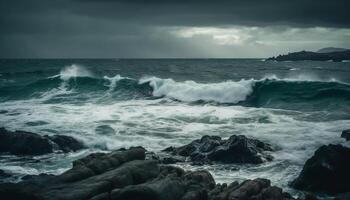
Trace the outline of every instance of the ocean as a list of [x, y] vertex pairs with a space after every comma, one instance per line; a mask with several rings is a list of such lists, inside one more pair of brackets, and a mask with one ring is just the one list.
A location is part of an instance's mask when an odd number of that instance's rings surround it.
[[185, 163], [177, 164], [186, 169], [207, 169], [213, 174], [216, 181], [229, 183], [236, 180], [240, 181], [249, 178], [269, 178], [273, 185], [279, 186], [289, 192], [297, 193], [287, 185], [300, 173], [305, 162], [320, 145], [333, 143], [349, 146], [340, 136], [341, 131], [350, 128], [350, 62], [320, 62], [314, 61], [280, 62], [266, 61], [259, 59], [17, 59], [2, 59], [0, 63], [0, 126], [12, 130], [23, 130], [46, 135], [60, 134], [72, 136], [84, 142], [89, 148], [81, 151], [64, 154], [51, 154], [33, 157], [19, 157], [7, 155], [0, 155], [0, 168], [15, 173], [14, 181], [18, 181], [23, 175], [44, 173], [58, 174], [70, 168], [73, 160], [97, 151], [109, 151], [123, 147], [142, 146], [151, 151], [157, 152], [167, 147], [184, 145], [205, 135], [216, 135], [225, 138], [235, 134], [255, 138], [272, 145], [277, 150], [272, 153], [273, 161], [257, 165], [215, 165], [193, 166]]

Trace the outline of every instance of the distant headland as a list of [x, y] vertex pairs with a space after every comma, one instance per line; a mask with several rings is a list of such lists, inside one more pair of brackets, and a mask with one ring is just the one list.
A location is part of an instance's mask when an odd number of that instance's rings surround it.
[[285, 55], [279, 55], [276, 57], [271, 57], [266, 60], [281, 61], [301, 61], [305, 60], [320, 61], [329, 61], [340, 62], [346, 60], [350, 60], [350, 49], [327, 47], [328, 48], [323, 48], [319, 50], [316, 52], [308, 51], [304, 51], [289, 53]]

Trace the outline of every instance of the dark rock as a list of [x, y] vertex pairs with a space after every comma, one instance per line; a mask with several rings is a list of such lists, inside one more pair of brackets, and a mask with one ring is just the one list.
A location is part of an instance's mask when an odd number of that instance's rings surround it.
[[205, 188], [209, 190], [214, 188], [216, 184], [215, 183], [214, 179], [212, 176], [208, 171], [204, 170], [198, 170], [200, 171], [188, 172], [184, 175], [184, 179], [188, 181], [191, 181], [197, 184], [200, 184]]
[[286, 55], [280, 55], [276, 57], [272, 57], [267, 59], [268, 60], [281, 61], [297, 61], [306, 60], [323, 61], [327, 61], [331, 60], [337, 62], [339, 62], [343, 60], [349, 60], [350, 58], [350, 50], [344, 50], [346, 51], [338, 52], [320, 53], [307, 51], [303, 51], [290, 53]]
[[266, 179], [256, 179], [252, 180], [247, 180], [240, 184], [236, 182], [227, 187], [225, 186], [218, 185], [215, 190], [212, 191], [209, 195], [209, 199], [218, 200], [251, 200], [249, 199], [256, 200], [284, 200], [293, 199], [291, 196], [283, 192], [281, 188], [276, 187], [270, 185], [270, 181]]
[[49, 177], [53, 177], [54, 175], [47, 174], [43, 173], [42, 173], [38, 175], [27, 175], [21, 178], [23, 180], [28, 180], [41, 179]]
[[[253, 199], [253, 197], [255, 197], [259, 195], [261, 196], [265, 193], [270, 193], [270, 195], [274, 195], [278, 197], [273, 199], [281, 199], [282, 197], [282, 191], [279, 187], [277, 190], [271, 187], [270, 186], [270, 181], [266, 179], [257, 179], [255, 180], [249, 180], [245, 181], [241, 184], [234, 190], [229, 193], [228, 198], [233, 200], [236, 199]], [[274, 191], [269, 191], [272, 190]]]
[[160, 173], [158, 177], [165, 177], [171, 175], [171, 176], [182, 177], [184, 176], [186, 172], [181, 168], [169, 165], [161, 165], [160, 168]]
[[311, 194], [306, 194], [304, 198], [304, 200], [317, 200], [319, 199], [315, 196]]
[[159, 161], [163, 164], [174, 164], [180, 162], [185, 162], [185, 159], [182, 157], [174, 156], [170, 156], [168, 157], [164, 157]]
[[258, 140], [248, 138], [242, 135], [232, 135], [228, 140], [223, 140], [217, 136], [204, 136], [199, 140], [195, 140], [189, 144], [178, 148], [170, 147], [163, 150], [164, 152], [168, 152], [174, 155], [178, 155], [191, 158], [189, 159], [194, 163], [200, 164], [209, 163], [215, 161], [225, 163], [251, 163], [256, 164], [264, 162], [272, 159], [273, 158], [264, 151], [272, 151], [271, 146]]
[[349, 200], [350, 198], [350, 192], [345, 192], [347, 193], [342, 193], [336, 196], [337, 197], [333, 200]]
[[84, 145], [80, 142], [74, 138], [69, 136], [61, 135], [56, 135], [52, 136], [45, 136], [48, 138], [56, 144], [57, 144], [59, 149], [66, 153], [69, 152], [73, 151], [77, 151], [84, 148]]
[[122, 164], [129, 161], [136, 160], [145, 160], [145, 149], [141, 147], [135, 147], [128, 150], [112, 152], [108, 154], [102, 153], [94, 153], [73, 162], [73, 168], [65, 172], [58, 177], [65, 182], [72, 182], [90, 177], [108, 171], [108, 170], [116, 168]]
[[311, 158], [307, 160], [298, 178], [294, 180], [291, 184], [294, 188], [308, 191], [325, 193], [331, 195], [350, 191], [350, 161], [350, 148], [344, 147], [341, 145], [325, 145], [320, 147]]
[[350, 129], [346, 129], [348, 130], [343, 130], [341, 136], [341, 137], [346, 139], [346, 141], [349, 141], [350, 139]]
[[263, 179], [248, 180], [240, 184], [235, 182], [227, 186], [226, 184], [216, 185], [212, 176], [209, 172], [204, 170], [187, 172], [180, 168], [173, 166], [161, 165], [155, 160], [145, 160], [145, 150], [141, 147], [137, 147], [128, 149], [116, 151], [107, 154], [103, 153], [95, 153], [78, 160], [73, 163], [73, 168], [58, 176], [48, 175], [43, 175], [28, 177], [22, 182], [15, 184], [8, 183], [0, 184], [0, 197], [4, 199], [29, 200], [84, 200], [88, 199], [93, 200], [226, 200], [230, 199], [243, 200], [253, 199], [256, 200], [281, 200], [294, 199], [289, 195], [283, 193], [281, 189], [270, 185], [270, 181]]
[[116, 200], [120, 199], [127, 200], [180, 200], [185, 193], [186, 189], [183, 183], [180, 178], [176, 177], [166, 177], [161, 179], [157, 179], [153, 181], [138, 185], [131, 185], [126, 187], [122, 189], [116, 189], [111, 192], [111, 200]]
[[48, 138], [43, 137], [37, 134], [28, 132], [20, 131], [18, 131], [12, 132], [0, 127], [0, 152], [8, 152], [15, 155], [40, 155], [53, 152], [53, 145]]
[[71, 137], [67, 136], [58, 135], [54, 136], [42, 136], [34, 133], [22, 131], [14, 131], [16, 132], [9, 131], [3, 128], [0, 128], [0, 152], [13, 154], [16, 155], [41, 155], [49, 153], [53, 153], [55, 149], [61, 150], [65, 152], [78, 150], [84, 147], [82, 143]]
[[105, 192], [108, 192], [115, 188], [123, 188], [129, 185], [133, 185], [140, 184], [156, 177], [159, 173], [159, 168], [156, 162], [152, 161], [134, 160], [121, 165], [119, 167], [112, 169], [100, 174], [85, 177], [84, 179], [78, 179], [72, 182], [62, 182], [58, 185], [56, 181], [54, 181], [52, 186], [37, 195], [40, 196], [44, 199], [88, 199]]
[[212, 178], [209, 172], [200, 171], [202, 172], [191, 172], [188, 174], [175, 176], [173, 175], [169, 175], [162, 178], [156, 178], [155, 180], [138, 185], [132, 185], [119, 189], [112, 190], [110, 195], [106, 194], [100, 195], [93, 198], [95, 200], [117, 200], [121, 199], [126, 200], [151, 200], [155, 199], [160, 200], [224, 200], [232, 199], [243, 200], [253, 199], [266, 200], [282, 200], [293, 199], [290, 195], [286, 195], [280, 188], [271, 186], [269, 181], [265, 179], [248, 180], [239, 185], [236, 181], [228, 187], [218, 185], [214, 188], [215, 182], [210, 180]]
[[88, 199], [99, 194], [110, 191], [111, 189], [124, 187], [128, 185], [140, 184], [150, 179], [157, 177], [160, 172], [160, 170], [155, 161], [144, 161], [144, 149], [140, 148], [134, 148], [124, 151], [113, 152], [109, 154], [93, 154], [74, 162], [72, 169], [67, 171], [61, 175], [55, 176], [37, 176], [28, 178], [28, 179], [17, 184], [0, 184], [0, 196], [6, 194], [9, 198], [7, 199], [27, 199], [27, 197], [34, 199], [73, 199], [71, 200]]
[[159, 152], [161, 153], [156, 154], [153, 152], [147, 152], [146, 155], [146, 159], [153, 160], [157, 160], [159, 163], [164, 164], [174, 164], [180, 162], [185, 162], [186, 160], [186, 158], [182, 156], [172, 155], [168, 155], [170, 154]]

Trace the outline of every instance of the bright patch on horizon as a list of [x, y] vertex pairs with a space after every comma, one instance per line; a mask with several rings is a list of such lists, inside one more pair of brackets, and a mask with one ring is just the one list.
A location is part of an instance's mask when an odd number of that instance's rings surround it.
[[169, 32], [177, 37], [186, 39], [205, 38], [210, 39], [214, 44], [221, 45], [230, 46], [253, 45], [278, 46], [282, 44], [290, 46], [297, 44], [303, 43], [311, 45], [314, 44], [326, 46], [329, 44], [335, 43], [349, 39], [350, 35], [350, 29], [345, 28], [341, 29], [329, 28], [324, 27], [302, 28], [274, 27], [259, 27], [237, 26], [230, 27], [171, 27]]
[[222, 45], [235, 45], [242, 44], [247, 41], [253, 37], [251, 35], [247, 34], [247, 32], [256, 30], [258, 28], [256, 27], [251, 27], [231, 28], [233, 27], [227, 28], [205, 27], [192, 27], [188, 28], [183, 28], [176, 30], [172, 31], [174, 34], [180, 37], [187, 38], [191, 38], [197, 36], [211, 37], [217, 44]]

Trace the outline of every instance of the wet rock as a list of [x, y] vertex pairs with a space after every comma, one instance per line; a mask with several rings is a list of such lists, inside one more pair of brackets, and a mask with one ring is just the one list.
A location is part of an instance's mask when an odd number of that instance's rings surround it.
[[186, 160], [186, 158], [182, 156], [172, 155], [170, 155], [165, 153], [159, 152], [161, 153], [156, 154], [153, 152], [147, 152], [146, 155], [146, 159], [151, 160], [157, 160], [159, 163], [164, 164], [173, 164], [181, 162], [185, 162]]
[[341, 145], [333, 145], [331, 144], [322, 146], [317, 150], [311, 158], [307, 160], [301, 172], [297, 178], [291, 184], [294, 188], [309, 191], [325, 193], [331, 195], [350, 191], [350, 161], [350, 148], [345, 147]]
[[55, 175], [45, 174], [47, 173], [42, 173], [38, 175], [27, 175], [21, 178], [21, 180], [28, 180], [41, 179], [49, 177], [53, 177]]
[[215, 181], [211, 174], [208, 171], [204, 170], [200, 170], [198, 171], [194, 171], [192, 172], [190, 171], [184, 174], [184, 180], [187, 181], [187, 184], [192, 184], [201, 185], [201, 187], [206, 189], [209, 190], [213, 189], [216, 186]]
[[0, 152], [7, 152], [16, 155], [40, 155], [53, 152], [53, 145], [48, 138], [43, 137], [37, 134], [23, 131], [17, 131], [13, 132], [5, 130], [4, 128], [0, 128]]
[[45, 136], [48, 138], [56, 144], [57, 144], [58, 148], [64, 152], [78, 151], [79, 150], [84, 148], [84, 145], [79, 141], [72, 137], [63, 135], [55, 135], [51, 136]]
[[348, 193], [343, 193], [336, 196], [334, 200], [349, 200], [350, 198], [350, 192], [346, 192]]
[[177, 200], [181, 199], [184, 194], [186, 189], [183, 183], [180, 178], [176, 177], [166, 177], [164, 178], [155, 180], [144, 184], [136, 185], [131, 185], [126, 187], [122, 189], [116, 189], [111, 192], [111, 199], [114, 200], [123, 199], [127, 199], [154, 200]]
[[0, 152], [13, 154], [16, 155], [41, 155], [54, 152], [54, 150], [61, 150], [65, 152], [78, 150], [84, 147], [82, 143], [71, 137], [67, 136], [58, 135], [54, 136], [42, 136], [34, 133], [23, 131], [14, 131], [16, 132], [9, 131], [3, 128], [0, 128]]
[[276, 187], [271, 185], [269, 180], [265, 179], [256, 179], [252, 180], [247, 180], [240, 184], [236, 182], [233, 183], [228, 186], [224, 185], [217, 185], [214, 190], [209, 193], [209, 199], [218, 200], [246, 200], [250, 199], [263, 200], [283, 200], [294, 199], [288, 193], [284, 193], [281, 188]]
[[311, 194], [305, 194], [304, 200], [317, 200], [319, 199], [315, 196]]
[[350, 129], [346, 129], [348, 130], [343, 130], [341, 136], [341, 137], [346, 139], [346, 141], [349, 141], [350, 139]]
[[32, 199], [70, 199], [75, 200], [84, 199], [88, 199], [96, 195], [109, 191], [114, 188], [120, 188], [129, 185], [140, 184], [148, 180], [156, 177], [159, 173], [159, 167], [155, 161], [144, 161], [144, 149], [140, 148], [133, 148], [128, 150], [113, 152], [109, 154], [93, 154], [78, 160], [73, 163], [73, 168], [58, 176], [37, 176], [28, 178], [28, 179], [17, 184], [0, 184], [0, 196], [6, 195], [12, 199], [26, 199], [30, 197]]
[[168, 152], [174, 155], [178, 155], [186, 157], [189, 157], [191, 161], [195, 164], [202, 164], [209, 163], [213, 161], [225, 163], [249, 163], [256, 164], [271, 160], [273, 158], [264, 151], [272, 151], [271, 146], [258, 140], [248, 138], [242, 135], [233, 135], [228, 140], [224, 140], [217, 136], [203, 136], [200, 140], [195, 140], [189, 144], [178, 148], [172, 147], [167, 148], [162, 151]]
[[65, 172], [58, 177], [65, 182], [72, 182], [90, 177], [108, 171], [108, 170], [116, 168], [122, 164], [129, 161], [136, 160], [145, 160], [145, 149], [141, 147], [135, 147], [128, 150], [119, 151], [115, 151], [108, 154], [102, 153], [94, 153], [73, 162], [73, 168]]
[[273, 187], [270, 186], [270, 181], [266, 179], [256, 179], [254, 180], [248, 180], [239, 185], [237, 188], [229, 193], [228, 198], [233, 200], [236, 199], [262, 199], [263, 196], [268, 198], [266, 199], [283, 199], [282, 189], [281, 188]]
[[73, 168], [58, 176], [46, 175], [30, 177], [22, 182], [15, 184], [0, 184], [0, 196], [6, 199], [27, 200], [84, 200], [88, 199], [93, 200], [227, 200], [231, 199], [242, 200], [254, 199], [259, 200], [283, 200], [294, 199], [289, 195], [282, 192], [282, 189], [270, 185], [270, 181], [263, 179], [247, 180], [242, 183], [234, 182], [228, 186], [225, 184], [216, 184], [211, 174], [207, 170], [193, 171], [184, 171], [183, 169], [173, 166], [159, 164], [156, 160], [145, 160], [145, 150], [141, 147], [137, 147], [128, 149], [115, 151], [107, 154], [103, 153], [95, 153], [78, 160], [73, 163]]
[[183, 157], [171, 156], [169, 157], [164, 157], [160, 159], [160, 162], [163, 164], [174, 164], [180, 162], [185, 162], [185, 159]]

